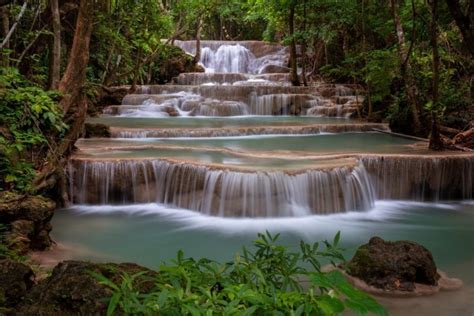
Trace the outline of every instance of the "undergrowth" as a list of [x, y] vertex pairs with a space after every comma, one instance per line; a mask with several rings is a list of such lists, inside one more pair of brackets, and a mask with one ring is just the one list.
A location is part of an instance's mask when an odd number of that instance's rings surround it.
[[371, 313], [378, 315], [388, 315], [383, 307], [367, 294], [353, 287], [337, 269], [325, 273], [322, 268], [322, 260], [329, 261], [334, 265], [345, 262], [339, 243], [340, 233], [337, 234], [332, 242], [325, 241], [311, 245], [301, 241], [299, 251], [293, 252], [287, 247], [277, 243], [279, 236], [268, 233], [258, 235], [258, 239], [254, 241], [252, 250], [244, 247], [241, 253], [236, 254], [232, 262], [221, 263], [207, 259], [185, 258], [183, 252], [179, 251], [176, 259], [170, 264], [161, 265], [156, 276], [152, 278], [153, 289], [144, 291], [140, 289], [138, 280], [150, 278], [143, 272], [133, 275], [123, 274], [120, 282], [115, 283], [102, 275], [93, 273], [100, 283], [110, 288], [113, 293], [109, 301], [107, 314], [112, 315], [119, 311], [129, 315], [290, 315], [337, 315], [349, 310], [357, 315], [365, 315]]

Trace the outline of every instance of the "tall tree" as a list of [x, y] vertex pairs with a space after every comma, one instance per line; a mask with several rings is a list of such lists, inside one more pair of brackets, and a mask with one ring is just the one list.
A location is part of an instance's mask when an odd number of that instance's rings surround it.
[[291, 65], [290, 80], [294, 86], [299, 86], [300, 83], [297, 72], [297, 55], [295, 35], [295, 30], [294, 32], [295, 24], [295, 13], [297, 2], [296, 0], [291, 0], [289, 5], [288, 22], [290, 41], [290, 67]]
[[430, 40], [432, 51], [432, 67], [433, 71], [432, 80], [432, 101], [431, 107], [432, 125], [430, 139], [429, 148], [435, 150], [440, 150], [444, 148], [443, 144], [439, 130], [438, 121], [438, 115], [437, 111], [439, 99], [438, 95], [439, 93], [439, 74], [440, 60], [438, 46], [438, 32], [437, 28], [438, 20], [438, 0], [429, 0], [428, 2], [431, 8], [431, 15], [430, 32], [431, 40]]
[[52, 47], [50, 56], [49, 79], [49, 89], [58, 89], [59, 87], [60, 76], [61, 56], [61, 24], [58, 0], [50, 0], [49, 3], [52, 19], [52, 24], [53, 36]]
[[35, 180], [35, 186], [36, 190], [45, 190], [58, 189], [57, 193], [67, 202], [66, 187], [66, 182], [63, 169], [64, 168], [65, 160], [71, 152], [75, 142], [82, 134], [87, 112], [87, 97], [85, 92], [86, 72], [89, 60], [89, 49], [91, 34], [92, 35], [95, 0], [81, 0], [75, 30], [72, 47], [65, 72], [59, 84], [59, 90], [63, 96], [60, 105], [63, 111], [64, 119], [65, 123], [69, 125], [68, 131], [57, 147], [52, 149], [48, 155], [47, 161], [41, 172]]
[[[9, 29], [10, 20], [9, 19], [9, 12], [8, 7], [6, 4], [0, 6], [0, 38], [4, 38], [7, 36]], [[9, 63], [9, 59], [7, 54], [3, 54], [3, 52], [0, 52], [0, 66], [7, 67]], [[9, 44], [7, 43], [4, 48], [7, 49], [9, 48]]]
[[390, 7], [391, 9], [397, 37], [397, 49], [400, 67], [400, 72], [405, 84], [406, 99], [411, 113], [413, 124], [413, 133], [418, 136], [421, 132], [421, 125], [420, 118], [421, 108], [418, 101], [417, 94], [416, 81], [413, 74], [410, 63], [410, 51], [406, 44], [405, 35], [399, 11], [399, 5], [398, 0], [390, 0]]
[[464, 13], [461, 4], [459, 0], [446, 0], [449, 10], [456, 23], [463, 38], [463, 43], [466, 48], [471, 55], [474, 56], [474, 0], [467, 1], [466, 13]]

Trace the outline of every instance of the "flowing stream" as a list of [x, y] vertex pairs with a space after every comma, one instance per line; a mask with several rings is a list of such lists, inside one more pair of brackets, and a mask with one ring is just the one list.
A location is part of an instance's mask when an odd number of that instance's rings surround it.
[[[367, 242], [374, 234], [390, 240], [408, 239], [419, 242], [431, 250], [439, 267], [453, 276], [463, 279], [466, 286], [456, 294], [440, 294], [435, 298], [383, 301], [394, 315], [402, 315], [415, 307], [421, 315], [472, 315], [474, 291], [474, 155], [467, 153], [435, 153], [428, 151], [426, 142], [381, 133], [389, 130], [387, 125], [366, 123], [352, 119], [363, 99], [352, 86], [321, 84], [309, 87], [290, 87], [286, 68], [288, 53], [284, 47], [258, 42], [228, 42], [202, 41], [201, 61], [206, 73], [181, 74], [172, 86], [140, 86], [136, 93], [125, 97], [122, 104], [107, 107], [102, 116], [89, 119], [89, 123], [100, 123], [110, 126], [112, 138], [81, 139], [77, 144], [78, 150], [68, 163], [69, 191], [75, 205], [56, 214], [54, 221], [53, 238], [60, 243], [65, 257], [109, 261], [131, 261], [153, 267], [174, 257], [180, 248], [189, 256], [228, 260], [244, 245], [249, 245], [258, 232], [270, 231], [282, 234], [282, 242], [295, 247], [300, 239], [310, 242], [332, 238], [337, 231], [342, 231], [342, 239], [349, 258], [357, 246]], [[195, 53], [195, 42], [176, 43], [190, 54]], [[435, 305], [435, 300], [444, 301], [443, 306]]]

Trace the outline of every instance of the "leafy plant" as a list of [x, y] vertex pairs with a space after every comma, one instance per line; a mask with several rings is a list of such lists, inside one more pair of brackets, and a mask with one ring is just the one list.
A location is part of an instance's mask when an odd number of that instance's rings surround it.
[[62, 120], [62, 113], [57, 104], [59, 96], [57, 92], [47, 92], [24, 79], [15, 68], [1, 68], [0, 73], [0, 178], [0, 189], [11, 189], [25, 192], [29, 191], [31, 182], [35, 174], [32, 151], [37, 148], [39, 153], [42, 146], [46, 145], [48, 135], [61, 136], [66, 131], [67, 127]]
[[131, 275], [123, 274], [121, 283], [117, 284], [100, 274], [93, 274], [102, 283], [114, 292], [109, 300], [107, 315], [112, 315], [118, 310], [131, 315], [154, 315], [158, 313], [167, 315], [334, 315], [349, 310], [361, 315], [372, 313], [379, 315], [388, 315], [383, 307], [368, 295], [354, 288], [338, 270], [323, 273], [321, 260], [328, 260], [334, 264], [344, 262], [344, 258], [338, 245], [340, 237], [339, 232], [332, 242], [315, 243], [311, 245], [301, 241], [299, 251], [293, 252], [287, 247], [277, 243], [279, 235], [258, 234], [258, 239], [253, 242], [253, 251], [244, 247], [241, 254], [237, 253], [232, 262], [222, 263], [207, 259], [196, 260], [192, 258], [185, 258], [183, 252], [179, 251], [176, 259], [170, 264], [162, 265], [154, 280], [154, 287], [150, 292], [140, 289], [138, 280], [147, 277], [142, 273]]

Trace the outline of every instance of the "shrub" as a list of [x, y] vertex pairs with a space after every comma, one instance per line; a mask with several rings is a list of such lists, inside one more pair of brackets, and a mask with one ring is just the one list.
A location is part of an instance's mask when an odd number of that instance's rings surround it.
[[154, 282], [153, 291], [141, 292], [135, 284], [138, 277], [143, 278], [143, 273], [132, 275], [123, 274], [121, 284], [116, 284], [102, 275], [94, 274], [102, 284], [107, 286], [114, 292], [109, 301], [108, 316], [120, 309], [126, 314], [153, 315], [157, 314], [170, 315], [334, 315], [350, 310], [359, 315], [364, 315], [370, 312], [379, 315], [388, 315], [383, 307], [368, 295], [354, 288], [337, 269], [327, 273], [322, 271], [321, 259], [328, 260], [334, 264], [345, 261], [338, 246], [339, 232], [331, 243], [324, 240], [322, 248], [318, 242], [312, 245], [300, 241], [300, 251], [292, 252], [286, 247], [276, 243], [279, 235], [273, 236], [268, 233], [259, 235], [253, 244], [255, 249], [251, 251], [244, 247], [241, 254], [237, 253], [233, 261], [222, 264], [208, 259], [184, 258], [182, 251], [178, 252], [177, 259], [171, 264], [161, 266]]
[[1, 68], [0, 73], [0, 180], [0, 189], [10, 189], [25, 192], [29, 191], [32, 180], [35, 174], [34, 162], [40, 155], [42, 147], [46, 147], [50, 135], [61, 136], [66, 129], [66, 125], [62, 122], [62, 113], [57, 104], [58, 92], [47, 92], [25, 80], [15, 68]]

